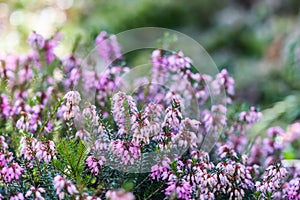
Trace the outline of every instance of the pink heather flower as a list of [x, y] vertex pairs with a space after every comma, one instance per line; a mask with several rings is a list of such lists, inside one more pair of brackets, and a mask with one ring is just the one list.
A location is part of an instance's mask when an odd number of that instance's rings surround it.
[[15, 194], [10, 197], [10, 200], [25, 200], [24, 195], [21, 193], [17, 193]]
[[242, 121], [246, 122], [247, 125], [252, 125], [258, 122], [262, 117], [262, 113], [257, 111], [255, 107], [251, 106], [253, 107], [251, 107], [249, 112], [244, 112], [246, 111], [241, 112], [239, 116], [241, 122]]
[[2, 168], [1, 173], [3, 176], [3, 180], [6, 182], [10, 182], [14, 180], [19, 180], [19, 178], [24, 170], [22, 169], [24, 168], [20, 167], [18, 163], [13, 162], [10, 166], [6, 166]]
[[107, 64], [111, 64], [115, 59], [120, 59], [122, 56], [121, 52], [121, 48], [115, 36], [113, 35], [109, 36], [105, 31], [103, 31], [97, 36], [96, 41], [96, 46], [98, 53], [104, 60]]
[[64, 70], [67, 74], [69, 72], [73, 69], [79, 67], [79, 66], [81, 62], [76, 56], [75, 54], [73, 54], [69, 55], [66, 59], [63, 60], [63, 64]]
[[145, 124], [141, 125], [140, 123], [139, 125], [139, 121], [137, 121], [133, 124], [132, 129], [133, 133], [132, 137], [132, 141], [138, 144], [143, 144], [141, 143], [148, 144], [150, 143], [150, 137], [155, 136], [157, 136], [161, 131], [161, 127], [160, 123], [156, 122], [150, 122], [147, 120], [145, 120]]
[[99, 119], [100, 119], [98, 115], [97, 114], [96, 106], [90, 104], [87, 108], [83, 109], [82, 115], [83, 115], [86, 120], [90, 122], [92, 126], [96, 127], [99, 126]]
[[[248, 140], [245, 134], [244, 134], [241, 130], [239, 134], [234, 134], [239, 130], [237, 130], [234, 128], [233, 128], [227, 132], [227, 138], [226, 145], [227, 145], [237, 152], [242, 152], [245, 148], [247, 145]], [[237, 126], [239, 126], [238, 124]]]
[[28, 113], [27, 116], [22, 115], [20, 119], [16, 122], [16, 128], [21, 129], [19, 130], [29, 131], [30, 126], [29, 121], [31, 118], [31, 117]]
[[153, 67], [152, 68], [152, 81], [161, 84], [166, 82], [168, 75], [168, 69], [165, 64], [165, 59], [162, 54], [162, 50], [156, 50], [152, 52], [151, 59]]
[[235, 82], [233, 78], [229, 76], [227, 70], [225, 69], [224, 68], [221, 72], [216, 75], [216, 79], [212, 82], [212, 87], [213, 91], [211, 91], [215, 94], [220, 94], [223, 89], [225, 90], [225, 92], [230, 96], [228, 97], [227, 98], [227, 102], [222, 102], [225, 103], [231, 103], [232, 101], [231, 97], [235, 95], [234, 86]]
[[91, 196], [86, 193], [83, 193], [82, 195], [83, 199], [88, 200], [101, 200], [101, 198], [99, 197]]
[[175, 134], [176, 134], [179, 128], [182, 121], [182, 115], [181, 111], [180, 102], [175, 99], [173, 99], [172, 104], [172, 106], [169, 106], [165, 111], [165, 116], [164, 121], [162, 126], [167, 126], [171, 127]]
[[42, 142], [42, 141], [37, 142], [36, 147], [35, 145], [36, 154], [36, 158], [41, 161], [43, 161], [42, 160], [47, 163], [51, 161], [54, 157], [56, 153], [55, 145], [53, 141], [50, 140]]
[[[246, 189], [251, 190], [254, 188], [254, 184], [252, 180], [252, 177], [250, 172], [245, 165], [236, 162], [231, 160], [218, 163], [216, 167], [218, 170], [218, 182], [214, 189], [213, 189], [215, 193], [218, 189], [222, 188], [221, 192], [225, 194], [229, 194], [230, 195], [230, 199], [243, 199], [243, 198], [245, 194], [244, 190]], [[235, 188], [235, 185], [239, 185], [239, 188]], [[233, 188], [231, 189], [226, 189], [224, 188]]]
[[23, 137], [21, 140], [20, 145], [21, 143], [21, 152], [25, 159], [29, 161], [32, 161], [34, 158], [35, 157], [40, 161], [49, 162], [55, 157], [56, 151], [54, 142], [50, 140], [46, 141], [38, 141], [34, 138], [29, 138]]
[[161, 161], [161, 164], [158, 164], [151, 167], [151, 178], [154, 179], [158, 180], [162, 179], [160, 180], [166, 180], [169, 176], [169, 174], [170, 170], [169, 172], [170, 166], [169, 167], [170, 160], [168, 159]]
[[25, 195], [25, 197], [28, 197], [33, 196], [34, 198], [34, 200], [44, 200], [44, 198], [43, 198], [41, 193], [45, 193], [46, 192], [44, 188], [36, 188], [32, 186], [31, 186], [30, 190], [27, 191]]
[[150, 133], [151, 129], [150, 128], [150, 124], [147, 118], [148, 117], [145, 112], [137, 112], [132, 114], [131, 121], [132, 125], [131, 129], [133, 133], [132, 137], [132, 141], [138, 144], [145, 143], [145, 144], [149, 144], [150, 142]]
[[284, 134], [284, 131], [281, 127], [277, 126], [276, 127], [272, 127], [267, 130], [267, 135], [268, 133], [269, 138], [274, 138], [276, 137]]
[[5, 138], [2, 136], [0, 136], [0, 150], [3, 150], [4, 151], [8, 149], [8, 146], [6, 142], [5, 143]]
[[198, 143], [199, 143], [202, 141], [202, 137], [201, 135], [197, 135], [200, 127], [200, 122], [196, 120], [192, 120], [188, 118], [185, 118], [182, 122], [180, 126], [178, 134], [171, 138], [172, 142], [172, 146], [176, 147], [175, 148], [179, 147], [182, 148], [186, 148], [193, 149], [197, 147]]
[[111, 42], [112, 50], [115, 56], [115, 58], [119, 59], [122, 58], [121, 49], [121, 47], [117, 40], [117, 37], [115, 35], [111, 35], [110, 38]]
[[190, 79], [194, 81], [193, 88], [196, 96], [200, 105], [204, 105], [207, 100], [209, 99], [210, 95], [208, 84], [211, 83], [212, 79], [212, 77], [208, 75], [202, 74], [191, 74], [190, 77]]
[[114, 154], [115, 155], [121, 159], [121, 164], [125, 164], [126, 166], [129, 162], [132, 165], [135, 163], [133, 162], [139, 158], [140, 150], [140, 146], [137, 144], [133, 142], [124, 142], [120, 140], [112, 141], [109, 148]]
[[54, 127], [50, 121], [49, 121], [45, 127], [45, 131], [48, 133], [52, 132], [52, 131]]
[[294, 178], [288, 182], [284, 187], [283, 192], [283, 197], [289, 200], [295, 200], [300, 199], [300, 178]]
[[33, 77], [33, 73], [32, 69], [27, 66], [24, 67], [26, 68], [21, 69], [18, 73], [18, 81], [20, 84], [24, 84], [25, 82], [29, 82], [32, 78]]
[[262, 181], [257, 181], [255, 185], [257, 191], [260, 191], [263, 197], [266, 197], [268, 194], [269, 193], [273, 194], [280, 189], [282, 185], [284, 180], [287, 176], [288, 174], [286, 169], [280, 166], [278, 166], [270, 165], [266, 170], [264, 174], [263, 173]]
[[222, 145], [224, 146], [219, 147], [218, 152], [220, 158], [237, 158], [237, 153], [232, 149], [226, 145]]
[[108, 150], [109, 146], [108, 143], [109, 142], [104, 139], [106, 138], [100, 137], [102, 138], [98, 139], [94, 142], [94, 146], [91, 148], [97, 152], [98, 151], [104, 151]]
[[265, 160], [265, 166], [269, 166], [269, 165], [277, 163], [281, 163], [283, 156], [282, 150], [284, 149], [285, 144], [281, 141], [279, 139], [284, 133], [284, 131], [279, 127], [272, 127], [267, 130], [268, 138], [265, 138], [263, 141], [263, 150], [267, 153], [267, 157]]
[[[89, 71], [86, 70], [82, 71], [83, 79], [85, 83], [85, 89], [90, 90], [96, 90], [97, 94], [97, 102], [100, 106], [101, 107], [105, 107], [106, 102], [110, 99], [107, 99], [112, 95], [115, 90], [121, 86], [124, 82], [120, 77], [121, 77], [122, 73], [129, 71], [129, 68], [125, 67], [118, 66], [114, 66], [105, 70], [104, 72], [99, 74], [95, 72]], [[103, 112], [103, 116], [108, 114], [109, 113]]]
[[70, 195], [77, 194], [78, 192], [78, 191], [75, 186], [72, 182], [64, 178], [59, 175], [58, 175], [54, 177], [54, 182], [53, 180], [54, 187], [56, 190], [56, 194], [58, 195], [59, 199], [64, 199], [65, 195], [65, 192]]
[[[182, 68], [183, 69], [188, 69], [191, 67], [192, 61], [190, 58], [184, 56], [183, 52], [180, 51], [180, 52], [170, 55], [165, 55], [167, 56], [162, 55], [162, 50], [156, 50], [152, 52], [152, 62], [155, 70], [156, 67], [159, 71], [164, 69], [164, 68], [169, 70], [172, 72], [180, 72]], [[157, 75], [159, 74], [154, 74]]]
[[226, 112], [227, 110], [225, 106], [221, 105], [213, 105], [211, 109], [211, 111], [207, 110], [202, 110], [200, 113], [200, 126], [199, 133], [203, 134], [201, 135], [212, 134], [218, 134], [221, 130], [227, 124], [226, 117]]
[[43, 50], [45, 51], [45, 55], [46, 63], [48, 66], [55, 58], [54, 48], [58, 45], [58, 40], [61, 38], [55, 37], [52, 39], [46, 40], [44, 45]]
[[[170, 86], [171, 90], [179, 94], [183, 97], [182, 100], [178, 98], [182, 103], [189, 104], [189, 103], [195, 94], [199, 104], [203, 105], [209, 97], [209, 89], [206, 83], [211, 81], [211, 77], [207, 75], [194, 74], [190, 69], [192, 61], [188, 58], [184, 56], [182, 52], [171, 54], [173, 55], [164, 55], [164, 52], [161, 50], [155, 50], [152, 54], [152, 64], [153, 64], [151, 80], [152, 83], [157, 83], [158, 85], [162, 85], [167, 84], [168, 80], [172, 80], [176, 83]], [[147, 99], [148, 97], [151, 101], [154, 100], [157, 102], [161, 102], [164, 97], [166, 97], [170, 94], [165, 95], [161, 94], [161, 88], [156, 86], [151, 86]]]
[[26, 160], [31, 161], [33, 159], [36, 152], [35, 146], [36, 148], [37, 140], [34, 138], [30, 138], [22, 137], [20, 143], [21, 149], [21, 153], [24, 157]]
[[159, 104], [150, 103], [148, 104], [147, 104], [145, 109], [146, 117], [147, 115], [150, 119], [150, 121], [161, 122], [161, 120], [164, 114], [164, 110], [163, 106]]
[[0, 168], [2, 168], [8, 165], [8, 163], [10, 163], [13, 159], [12, 153], [7, 151], [5, 152], [1, 152], [0, 150]]
[[[128, 112], [129, 116], [127, 117], [131, 117], [130, 114], [131, 113], [137, 113], [137, 109], [136, 104], [131, 96], [127, 96], [124, 92], [117, 92], [112, 98], [113, 103], [111, 111], [113, 115], [115, 121], [119, 127], [119, 131], [118, 133], [119, 135], [123, 135], [125, 132], [126, 131], [125, 128], [126, 123], [128, 123], [126, 120], [126, 116]], [[127, 103], [129, 107], [127, 108], [124, 107], [124, 104]]]
[[81, 75], [81, 72], [79, 68], [73, 68], [68, 74], [67, 72], [68, 76], [68, 77], [64, 79], [64, 84], [67, 88], [71, 89], [77, 86]]
[[[49, 101], [50, 100], [51, 100], [52, 95], [55, 91], [56, 90], [55, 87], [51, 86], [49, 86], [46, 91], [47, 92], [41, 91], [40, 91], [36, 93], [37, 95], [41, 100], [42, 104], [42, 105], [37, 105], [38, 107], [42, 108], [42, 106], [43, 104], [44, 107]], [[37, 113], [39, 113], [38, 111]]]
[[285, 133], [285, 134], [282, 135], [283, 141], [286, 143], [292, 142], [300, 137], [300, 122], [297, 122], [289, 126], [288, 127]]
[[31, 33], [27, 40], [27, 41], [29, 44], [30, 45], [34, 48], [36, 49], [40, 49], [44, 48], [45, 44], [45, 40], [42, 35], [35, 33], [37, 32], [32, 32], [34, 33]]
[[253, 165], [253, 164], [257, 164], [261, 165], [263, 160], [267, 154], [267, 152], [265, 152], [262, 146], [259, 142], [260, 142], [260, 138], [257, 138], [255, 142], [250, 151], [249, 155], [248, 164]]
[[13, 108], [11, 108], [9, 100], [5, 94], [1, 94], [0, 97], [0, 116], [4, 116], [2, 117], [7, 118], [11, 115], [11, 109]]
[[175, 193], [176, 197], [179, 199], [183, 199], [187, 200], [191, 199], [191, 192], [192, 192], [190, 183], [184, 180], [181, 180], [183, 181], [179, 183], [177, 182], [170, 181], [166, 184], [170, 185], [165, 189], [165, 195], [170, 196]]
[[80, 129], [82, 130], [78, 130], [75, 135], [75, 138], [79, 138], [79, 139], [87, 142], [90, 141], [90, 133], [84, 129]]
[[106, 158], [104, 156], [100, 156], [100, 158], [98, 155], [97, 159], [95, 156], [88, 156], [87, 160], [86, 161], [87, 164], [89, 168], [94, 175], [98, 175], [99, 169], [100, 166], [101, 168], [104, 164], [105, 161], [106, 163]]
[[69, 91], [64, 97], [64, 98], [66, 101], [66, 109], [64, 114], [64, 118], [65, 120], [69, 120], [76, 117], [78, 115], [80, 108], [79, 109], [79, 104], [81, 100], [80, 94], [76, 91]]
[[135, 196], [130, 192], [125, 192], [125, 191], [121, 189], [119, 190], [110, 190], [106, 192], [105, 197], [109, 200], [135, 200]]
[[191, 67], [192, 61], [190, 58], [184, 56], [183, 52], [181, 51], [178, 52], [178, 53], [170, 55], [165, 57], [166, 58], [166, 62], [165, 64], [169, 67], [170, 71], [175, 72], [181, 71], [179, 70], [181, 69], [189, 69]]

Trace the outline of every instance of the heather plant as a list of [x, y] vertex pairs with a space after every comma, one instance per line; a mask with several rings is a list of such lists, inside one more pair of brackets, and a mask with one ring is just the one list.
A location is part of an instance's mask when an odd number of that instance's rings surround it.
[[[283, 152], [288, 145], [299, 137], [299, 124], [293, 124], [286, 130], [277, 126], [268, 128], [266, 136], [257, 137], [254, 142], [249, 140], [248, 134], [253, 125], [263, 118], [262, 113], [254, 106], [244, 109], [234, 106], [234, 81], [225, 68], [215, 76], [198, 72], [194, 67], [192, 59], [187, 58], [182, 51], [174, 52], [156, 48], [148, 58], [151, 62], [151, 76], [146, 76], [133, 82], [137, 89], [131, 93], [121, 91], [122, 87], [127, 84], [121, 77], [132, 69], [127, 65], [116, 37], [101, 31], [96, 40], [96, 50], [98, 54], [84, 60], [76, 54], [76, 43], [71, 54], [63, 58], [56, 57], [54, 50], [62, 36], [58, 33], [47, 40], [34, 31], [28, 38], [28, 42], [32, 49], [25, 55], [8, 55], [1, 57], [0, 74], [1, 78], [0, 99], [0, 199], [109, 199], [113, 200], [158, 199], [300, 199], [299, 181], [300, 169], [295, 166], [283, 166]], [[210, 105], [210, 96], [226, 93], [226, 97], [214, 105]], [[101, 71], [95, 70], [99, 56], [107, 67]], [[196, 105], [196, 115], [191, 115], [188, 109], [192, 105]], [[85, 64], [94, 69], [85, 68]], [[217, 144], [213, 143], [218, 138]], [[84, 96], [88, 94], [95, 96]]]

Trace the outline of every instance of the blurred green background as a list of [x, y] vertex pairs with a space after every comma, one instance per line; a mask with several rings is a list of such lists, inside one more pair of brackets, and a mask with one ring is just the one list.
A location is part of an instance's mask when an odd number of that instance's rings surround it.
[[48, 38], [58, 30], [63, 33], [64, 39], [56, 50], [57, 54], [62, 57], [71, 51], [72, 45], [79, 34], [82, 38], [81, 43], [90, 45], [101, 30], [105, 30], [111, 33], [116, 33], [136, 27], [151, 26], [163, 27], [177, 30], [194, 38], [208, 51], [219, 68], [227, 68], [236, 81], [236, 100], [251, 105], [256, 105], [262, 109], [269, 118], [263, 122], [265, 127], [270, 124], [285, 126], [290, 123], [299, 120], [300, 116], [300, 35], [300, 0], [191, 0], [187, 1], [179, 0], [115, 0], [111, 1], [103, 0], [51, 0], [39, 1], [35, 0], [5, 1], [0, 1], [0, 53], [26, 52], [28, 48], [26, 39], [30, 32], [34, 30]]

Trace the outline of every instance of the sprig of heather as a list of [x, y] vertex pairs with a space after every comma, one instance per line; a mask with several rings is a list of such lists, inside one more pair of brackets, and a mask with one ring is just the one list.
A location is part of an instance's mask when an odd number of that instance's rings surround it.
[[70, 120], [75, 118], [78, 117], [80, 109], [79, 106], [79, 104], [81, 100], [80, 94], [76, 91], [69, 91], [64, 97], [64, 98], [66, 101], [66, 109], [64, 113], [64, 119], [66, 120]]
[[260, 195], [264, 198], [280, 198], [280, 192], [279, 192], [288, 173], [286, 169], [279, 164], [275, 164], [277, 165], [270, 165], [266, 170], [262, 177], [262, 179], [261, 181], [257, 181], [255, 185], [256, 189], [260, 192]]
[[21, 149], [21, 153], [25, 160], [29, 161], [32, 165], [32, 162], [36, 159], [39, 161], [43, 161], [46, 163], [50, 162], [51, 160], [55, 159], [55, 154], [57, 153], [56, 151], [54, 142], [50, 140], [42, 141], [38, 141], [34, 138], [30, 138], [22, 137], [21, 141], [20, 142]]
[[42, 193], [45, 193], [46, 191], [45, 189], [41, 187], [37, 188], [36, 188], [33, 186], [31, 186], [29, 190], [26, 192], [25, 197], [27, 198], [32, 196], [34, 199], [35, 200], [42, 200], [46, 199], [42, 196]]
[[78, 194], [79, 193], [77, 189], [73, 183], [69, 180], [59, 175], [58, 175], [54, 177], [53, 183], [55, 190], [56, 188], [56, 193], [60, 200], [65, 198], [65, 194], [72, 195]]
[[131, 118], [137, 111], [136, 103], [135, 102], [131, 96], [127, 96], [124, 92], [119, 92], [113, 96], [112, 101], [112, 109], [111, 111], [115, 121], [117, 124], [119, 128], [118, 133], [118, 135], [122, 135], [129, 134], [128, 132], [130, 131], [131, 127]]
[[121, 49], [121, 48], [117, 40], [116, 36], [112, 35], [109, 35], [107, 32], [103, 31], [97, 36], [96, 41], [96, 46], [98, 53], [104, 60], [107, 64], [111, 64], [115, 59], [119, 59], [122, 58]]
[[[283, 167], [282, 163], [284, 147], [299, 137], [298, 123], [293, 124], [286, 132], [278, 126], [268, 129], [266, 138], [259, 137], [246, 155], [244, 151], [248, 141], [247, 134], [249, 129], [262, 118], [262, 114], [253, 107], [236, 115], [236, 118], [230, 119], [226, 117], [227, 110], [224, 105], [212, 105], [211, 109], [200, 109], [199, 120], [187, 118], [183, 110], [195, 96], [200, 106], [206, 105], [210, 94], [219, 94], [224, 90], [228, 96], [225, 103], [232, 103], [234, 93], [234, 79], [223, 69], [215, 78], [205, 74], [195, 73], [192, 69], [192, 61], [181, 52], [169, 53], [159, 50], [153, 51], [151, 58], [153, 66], [149, 84], [144, 88], [139, 88], [138, 93], [131, 96], [121, 92], [115, 93], [120, 87], [122, 74], [130, 70], [117, 62], [122, 58], [120, 47], [115, 37], [103, 32], [97, 37], [97, 51], [109, 67], [101, 73], [87, 71], [79, 67], [83, 64], [74, 51], [65, 59], [60, 59], [53, 53], [59, 39], [58, 35], [47, 40], [35, 32], [27, 39], [33, 49], [26, 55], [12, 55], [0, 58], [0, 76], [7, 86], [1, 88], [0, 103], [0, 122], [9, 123], [7, 127], [1, 127], [5, 136], [10, 136], [15, 130], [27, 136], [21, 138], [20, 152], [13, 152], [8, 146], [12, 140], [6, 143], [4, 137], [0, 135], [0, 181], [8, 191], [0, 189], [0, 198], [21, 199], [29, 198], [42, 199], [57, 195], [59, 199], [70, 197], [77, 199], [98, 199], [102, 198], [113, 199], [135, 199], [134, 195], [141, 197], [145, 186], [151, 192], [147, 198], [152, 198], [157, 193], [171, 199], [245, 199], [246, 197], [256, 199], [299, 199], [299, 171]], [[135, 166], [144, 161], [144, 155], [161, 150], [171, 150], [185, 149], [182, 154], [171, 157], [158, 157], [157, 163], [151, 166], [151, 171], [143, 181], [139, 182], [141, 175], [132, 175], [134, 180], [138, 180], [134, 194], [119, 188], [125, 180], [132, 178], [128, 173], [118, 173], [110, 168], [110, 164], [122, 165], [126, 167]], [[58, 140], [57, 133], [61, 131], [62, 118], [68, 123], [74, 120], [80, 122], [69, 138], [73, 144], [82, 144], [77, 158], [71, 147], [66, 149], [68, 164], [60, 162], [61, 157], [57, 154], [54, 142]], [[77, 91], [72, 91], [78, 85], [80, 78], [86, 83], [85, 90], [96, 90], [97, 100], [95, 106], [88, 103], [85, 109], [78, 108], [82, 98]], [[209, 139], [217, 139], [219, 132], [224, 132], [222, 139], [210, 154], [200, 150], [205, 145], [213, 145]], [[54, 77], [52, 68], [54, 59], [62, 65], [62, 69], [66, 76], [60, 78]], [[59, 107], [57, 118], [53, 113], [57, 112], [52, 100], [61, 97], [61, 93], [66, 93], [64, 98], [65, 104]], [[53, 134], [36, 135], [37, 130], [49, 129], [53, 130]], [[42, 84], [31, 83], [37, 79], [43, 80]], [[169, 90], [161, 89], [160, 84], [168, 86]], [[70, 177], [70, 171], [80, 176]], [[109, 121], [111, 112], [114, 121]], [[36, 74], [36, 70], [41, 70], [42, 74]], [[137, 105], [143, 105], [143, 109], [138, 109]], [[53, 186], [49, 186], [49, 180], [53, 182]], [[20, 154], [16, 158], [13, 153]], [[61, 89], [61, 82], [65, 89]]]
[[6, 142], [5, 143], [5, 138], [2, 136], [0, 136], [0, 180], [5, 182], [6, 183], [10, 183], [15, 180], [18, 181], [20, 178], [24, 170], [14, 159], [12, 152], [8, 151], [8, 146]]

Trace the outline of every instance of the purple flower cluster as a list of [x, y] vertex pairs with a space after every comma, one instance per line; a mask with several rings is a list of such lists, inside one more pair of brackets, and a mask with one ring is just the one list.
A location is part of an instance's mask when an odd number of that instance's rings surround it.
[[[234, 80], [225, 69], [214, 77], [194, 71], [192, 60], [180, 52], [166, 52], [162, 50], [153, 51], [151, 57], [152, 68], [150, 77], [144, 77], [133, 82], [140, 87], [131, 95], [118, 91], [122, 85], [122, 75], [130, 70], [121, 61], [121, 49], [115, 36], [102, 32], [98, 36], [96, 40], [98, 56], [102, 57], [107, 67], [101, 72], [90, 71], [82, 67], [86, 64], [73, 52], [62, 60], [53, 53], [60, 39], [59, 33], [49, 39], [45, 39], [34, 31], [27, 40], [33, 49], [26, 55], [0, 56], [0, 82], [7, 84], [0, 92], [0, 131], [4, 134], [0, 138], [0, 199], [22, 199], [29, 198], [39, 200], [50, 198], [55, 193], [58, 198], [90, 199], [133, 200], [137, 196], [141, 198], [158, 198], [162, 195], [169, 199], [300, 199], [300, 169], [283, 165], [283, 153], [290, 142], [295, 142], [300, 136], [299, 123], [294, 123], [285, 130], [277, 126], [268, 129], [266, 138], [262, 134], [250, 145], [248, 134], [251, 127], [262, 118], [262, 113], [252, 106], [249, 110], [240, 110], [232, 116], [226, 117], [227, 110], [231, 111], [231, 107], [224, 107], [225, 103], [232, 104], [234, 93]], [[150, 153], [158, 155], [148, 165], [151, 172], [135, 176], [119, 169], [144, 168]], [[80, 93], [96, 91], [95, 106], [89, 102], [82, 102], [82, 97], [75, 87], [81, 88], [80, 82], [86, 83]], [[226, 91], [227, 99], [208, 109], [210, 94], [218, 95]], [[195, 104], [199, 110], [198, 116], [189, 115], [189, 110]], [[134, 176], [134, 188], [124, 182]], [[147, 187], [151, 193], [139, 189]], [[55, 68], [57, 61], [62, 68]], [[90, 57], [94, 61], [98, 61], [98, 57]], [[209, 148], [213, 148], [212, 152], [204, 152]], [[62, 99], [64, 103], [59, 102], [55, 99]], [[119, 166], [114, 170], [112, 165]], [[145, 174], [145, 179], [139, 182]]]
[[300, 199], [300, 179], [299, 177], [295, 177], [297, 178], [291, 179], [287, 184], [286, 182], [284, 186], [283, 184], [283, 190], [284, 196], [283, 194], [284, 198], [285, 198], [289, 200], [293, 200]]
[[0, 136], [0, 180], [6, 182], [11, 182], [15, 180], [19, 180], [19, 179], [21, 175], [24, 170], [16, 161], [15, 163], [12, 153], [8, 151], [8, 146], [6, 142], [5, 143], [5, 138], [2, 136]]
[[21, 140], [21, 152], [24, 157], [24, 159], [30, 162], [32, 162], [36, 159], [40, 161], [43, 161], [47, 163], [51, 161], [51, 160], [55, 158], [56, 151], [54, 142], [50, 140], [46, 141], [38, 141], [34, 138], [29, 138], [23, 137]]
[[125, 142], [118, 140], [116, 140], [110, 144], [110, 149], [117, 157], [121, 159], [121, 164], [127, 165], [130, 163], [132, 166], [136, 159], [138, 159], [140, 152], [140, 146], [137, 144], [133, 142]]
[[32, 186], [27, 192], [26, 191], [25, 197], [29, 198], [27, 197], [33, 196], [34, 198], [34, 200], [44, 200], [44, 197], [42, 197], [42, 193], [45, 193], [46, 192], [45, 189], [40, 187], [41, 188], [36, 188]]
[[58, 195], [59, 199], [64, 199], [65, 195], [66, 194], [73, 195], [78, 193], [78, 191], [74, 184], [69, 180], [68, 180], [63, 177], [59, 175], [58, 175], [56, 176], [55, 176], [53, 181], [54, 187], [56, 190], [56, 194]]
[[[160, 102], [164, 97], [160, 94], [163, 92], [161, 88], [154, 84], [162, 85], [167, 84], [171, 90], [171, 91], [180, 96], [180, 98], [184, 100], [181, 104], [189, 104], [194, 95], [197, 98], [199, 105], [204, 105], [210, 97], [210, 92], [217, 95], [224, 91], [228, 94], [227, 104], [232, 102], [231, 98], [234, 94], [234, 85], [235, 83], [233, 78], [229, 77], [228, 73], [224, 68], [220, 73], [216, 75], [215, 79], [209, 75], [192, 72], [192, 60], [189, 58], [184, 56], [183, 52], [179, 52], [174, 54], [169, 54], [161, 50], [154, 50], [151, 57], [153, 66], [152, 70], [151, 83], [154, 83], [150, 89], [148, 96], [143, 99], [146, 100], [150, 99], [156, 102]], [[169, 85], [168, 80], [172, 80], [173, 84]], [[164, 96], [166, 97], [169, 95], [165, 94]]]
[[107, 64], [111, 64], [115, 59], [119, 59], [122, 58], [121, 49], [118, 42], [117, 41], [116, 36], [107, 34], [105, 31], [103, 31], [97, 36], [96, 41], [96, 46], [98, 53], [104, 60]]
[[58, 41], [60, 40], [62, 36], [58, 33], [55, 35], [54, 35], [52, 39], [46, 40], [41, 35], [36, 33], [37, 32], [33, 32], [29, 37], [27, 41], [34, 49], [45, 52], [45, 55], [44, 59], [46, 60], [46, 64], [48, 65], [55, 59], [54, 48], [58, 45]]
[[135, 200], [135, 199], [134, 195], [130, 192], [126, 192], [123, 190], [111, 190], [107, 191], [107, 192], [105, 196], [108, 200]]
[[106, 160], [107, 159], [103, 156], [102, 155], [99, 159], [94, 156], [89, 156], [86, 161], [87, 165], [92, 173], [95, 175], [98, 175], [99, 171], [99, 167], [100, 169], [104, 164], [104, 163]]
[[282, 186], [284, 180], [287, 175], [287, 170], [279, 165], [275, 166], [274, 165], [270, 165], [266, 170], [265, 173], [264, 173], [261, 181], [256, 182], [255, 187], [256, 185], [257, 191], [261, 191], [261, 195], [265, 198], [272, 196], [271, 197], [275, 198], [277, 194], [277, 192]]
[[80, 100], [81, 102], [80, 94], [76, 91], [69, 91], [64, 97], [64, 98], [66, 101], [66, 109], [64, 113], [64, 118], [65, 120], [69, 120], [74, 118], [77, 117], [78, 114], [80, 110], [79, 106]]
[[165, 195], [172, 196], [182, 199], [189, 199], [193, 198], [198, 199], [215, 199], [216, 196], [221, 195], [228, 197], [230, 199], [242, 199], [245, 195], [245, 190], [250, 190], [251, 192], [254, 188], [254, 184], [252, 179], [251, 168], [244, 163], [239, 162], [236, 153], [227, 154], [233, 150], [224, 147], [220, 154], [221, 161], [216, 164], [210, 161], [208, 154], [204, 152], [199, 152], [195, 151], [191, 152], [190, 159], [185, 159], [181, 157], [177, 158], [176, 161], [170, 163], [169, 165], [165, 163], [164, 168], [156, 166], [152, 167], [151, 177], [154, 179], [160, 178], [163, 180], [168, 180], [166, 189], [165, 190]]

